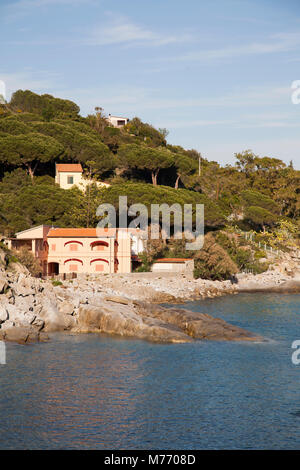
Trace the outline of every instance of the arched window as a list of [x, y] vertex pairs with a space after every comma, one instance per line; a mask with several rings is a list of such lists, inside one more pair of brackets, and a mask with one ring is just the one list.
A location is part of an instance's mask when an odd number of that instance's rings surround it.
[[72, 272], [77, 272], [78, 270], [78, 263], [82, 263], [80, 264], [83, 265], [83, 261], [79, 259], [74, 258], [72, 259], [68, 259], [64, 261], [65, 266], [68, 262], [69, 271]]
[[72, 241], [68, 241], [64, 243], [64, 246], [66, 246], [70, 244], [78, 244], [82, 246], [83, 246], [83, 243], [79, 241], [75, 240], [70, 240]]
[[78, 251], [78, 247], [81, 246], [83, 246], [83, 243], [79, 241], [75, 240], [71, 240], [73, 241], [69, 241], [65, 242], [64, 247], [67, 246], [69, 246], [69, 250], [72, 251]]
[[108, 243], [103, 241], [98, 240], [96, 241], [90, 243], [90, 244], [92, 251], [102, 251], [106, 248], [104, 247], [109, 247], [109, 245]]
[[83, 265], [83, 261], [79, 259], [68, 259], [64, 261], [64, 264], [66, 264], [66, 263], [74, 261], [79, 262]]
[[109, 264], [109, 261], [105, 259], [99, 259], [101, 258], [97, 259], [94, 259], [90, 261], [90, 265], [91, 264], [97, 261], [102, 261], [108, 264]]
[[94, 271], [97, 272], [103, 272], [106, 270], [105, 267], [105, 262], [108, 266], [109, 262], [107, 260], [99, 258], [98, 258], [90, 261], [90, 265], [93, 265], [94, 267]]

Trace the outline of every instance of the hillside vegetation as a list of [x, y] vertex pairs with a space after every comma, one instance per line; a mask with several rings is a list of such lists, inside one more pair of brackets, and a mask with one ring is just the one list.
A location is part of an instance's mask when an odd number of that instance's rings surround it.
[[[226, 278], [242, 269], [265, 270], [265, 266], [257, 261], [265, 255], [258, 247], [249, 246], [236, 235], [242, 231], [251, 231], [263, 243], [282, 249], [297, 243], [299, 238], [300, 204], [300, 172], [276, 158], [256, 156], [249, 149], [235, 154], [236, 164], [225, 166], [203, 158], [197, 150], [189, 150], [167, 143], [167, 129], [157, 129], [135, 117], [122, 129], [111, 128], [101, 108], [95, 108], [95, 114], [82, 118], [79, 107], [75, 103], [48, 95], [38, 95], [30, 91], [17, 90], [7, 105], [0, 105], [0, 232], [7, 236], [41, 223], [63, 226], [94, 226], [97, 222], [96, 209], [100, 203], [109, 202], [117, 206], [119, 195], [127, 195], [129, 204], [142, 203], [149, 207], [152, 203], [205, 204], [205, 227], [206, 233], [204, 249], [194, 254], [197, 275], [214, 278]], [[55, 162], [80, 162], [87, 176], [111, 183], [108, 189], [99, 189], [93, 184], [85, 194], [77, 189], [63, 190], [54, 183]], [[156, 256], [191, 256], [191, 252], [185, 253], [183, 241], [171, 241], [156, 244], [150, 243], [144, 261], [145, 270]]]

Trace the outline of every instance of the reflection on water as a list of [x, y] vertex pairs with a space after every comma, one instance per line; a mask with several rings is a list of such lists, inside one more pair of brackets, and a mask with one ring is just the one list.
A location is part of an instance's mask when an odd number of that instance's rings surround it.
[[217, 342], [196, 342], [191, 344], [161, 345], [94, 335], [54, 335], [52, 341], [46, 344], [23, 346], [7, 344], [7, 366], [0, 366], [0, 409], [1, 413], [0, 436], [0, 448], [69, 448], [145, 449], [250, 448], [295, 448], [299, 447], [300, 431], [299, 411], [300, 407], [299, 386], [300, 367], [291, 363], [291, 342], [300, 338], [300, 301], [298, 295], [251, 295], [245, 294], [192, 303], [187, 306], [193, 310], [209, 313], [270, 338], [273, 342], [256, 344]]

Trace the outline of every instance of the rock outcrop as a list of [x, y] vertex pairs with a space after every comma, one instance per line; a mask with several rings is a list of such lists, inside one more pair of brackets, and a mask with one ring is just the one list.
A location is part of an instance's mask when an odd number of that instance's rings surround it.
[[132, 337], [157, 342], [186, 342], [192, 340], [179, 328], [173, 327], [157, 318], [147, 317], [143, 318], [133, 304], [124, 305], [123, 303], [117, 306], [109, 302], [101, 306], [90, 305], [80, 307], [79, 312], [78, 325], [75, 331], [87, 333], [89, 332]]
[[149, 316], [152, 318], [158, 319], [166, 324], [175, 326], [189, 336], [196, 339], [222, 340], [241, 341], [263, 341], [262, 337], [254, 334], [236, 326], [232, 325], [221, 319], [213, 317], [207, 314], [192, 312], [188, 310], [175, 308], [165, 308], [153, 305], [148, 306], [144, 305], [137, 308], [142, 317]]
[[244, 274], [238, 276], [238, 283], [236, 287], [237, 292], [253, 292], [251, 293], [260, 292], [296, 293], [300, 293], [300, 276], [298, 275], [293, 277], [287, 276], [276, 270], [272, 270], [258, 275]]
[[188, 342], [198, 339], [242, 341], [261, 341], [262, 338], [235, 326], [228, 324], [224, 320], [178, 308], [165, 308], [158, 305], [165, 303], [177, 303], [241, 292], [300, 292], [300, 252], [296, 249], [288, 254], [282, 254], [281, 259], [266, 272], [255, 276], [251, 274], [238, 274], [236, 283], [195, 279], [183, 273], [171, 274], [154, 273], [94, 275], [83, 275], [76, 279], [64, 281], [62, 285], [53, 286], [51, 282], [31, 277], [27, 269], [19, 263], [7, 264], [4, 252], [0, 248], [0, 340], [24, 343], [47, 340], [47, 334], [58, 331], [103, 333], [136, 338], [158, 342]]
[[183, 342], [189, 342], [193, 339], [221, 340], [242, 341], [262, 341], [264, 338], [237, 327], [229, 324], [223, 320], [215, 318], [207, 314], [195, 313], [187, 310], [171, 308], [165, 308], [155, 305], [148, 305], [137, 302], [129, 303], [120, 298], [120, 303], [116, 306], [116, 301], [106, 300], [102, 306], [92, 305], [85, 305], [80, 307], [79, 311], [78, 322], [76, 330], [79, 332], [85, 332], [104, 333], [138, 338], [156, 342], [170, 342], [174, 343]]
[[51, 282], [34, 278], [19, 269], [15, 271], [7, 271], [3, 268], [0, 272], [0, 340], [24, 343], [47, 340], [47, 333], [58, 331], [102, 333], [127, 337], [133, 337], [156, 342], [189, 342], [196, 339], [235, 340], [253, 341], [261, 338], [209, 315], [199, 314], [180, 309], [161, 308], [157, 303], [177, 300], [176, 294], [185, 282], [185, 288], [190, 294], [190, 299], [199, 298], [206, 292], [207, 296], [213, 296], [223, 294], [230, 289], [228, 283], [219, 285], [220, 289], [210, 281], [202, 281], [202, 285], [197, 281], [174, 277], [169, 279], [166, 284], [160, 279], [143, 277], [139, 286], [139, 277], [128, 278], [113, 276], [108, 280], [106, 276], [90, 279], [78, 279], [71, 281], [66, 281], [64, 285], [54, 287]]
[[24, 342], [47, 340], [47, 334], [58, 331], [103, 333], [163, 342], [187, 342], [200, 339], [240, 341], [254, 341], [263, 339], [242, 329], [205, 314], [195, 313], [179, 308], [163, 308], [158, 304], [169, 303], [174, 304], [194, 300], [242, 292], [300, 292], [300, 274], [298, 258], [293, 258], [293, 274], [275, 268], [259, 275], [243, 274], [238, 275], [237, 284], [226, 281], [195, 280], [182, 273], [166, 275], [160, 273], [116, 274], [92, 276], [82, 276], [76, 279], [64, 281], [62, 285], [53, 286], [51, 282], [34, 278], [20, 265], [13, 266], [13, 270], [1, 263], [1, 249], [0, 251], [0, 340]]
[[0, 338], [1, 340], [25, 343], [47, 339], [47, 331], [59, 331], [67, 329], [65, 319], [66, 315], [58, 311], [56, 296], [52, 284], [32, 277], [27, 273], [18, 268], [17, 270], [6, 270], [2, 268], [0, 271]]

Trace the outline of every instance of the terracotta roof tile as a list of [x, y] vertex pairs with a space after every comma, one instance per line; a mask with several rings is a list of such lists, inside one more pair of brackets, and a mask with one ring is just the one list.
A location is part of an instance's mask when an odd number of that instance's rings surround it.
[[56, 170], [60, 172], [83, 172], [81, 164], [56, 164]]
[[57, 228], [55, 229], [51, 229], [48, 233], [47, 237], [70, 237], [79, 238], [84, 237], [97, 238], [103, 236], [103, 237], [112, 236], [117, 232], [115, 228], [104, 229], [88, 228]]
[[183, 262], [192, 260], [192, 258], [161, 258], [163, 259], [158, 259], [153, 262], [164, 262], [168, 263], [175, 262], [175, 263], [178, 262]]

